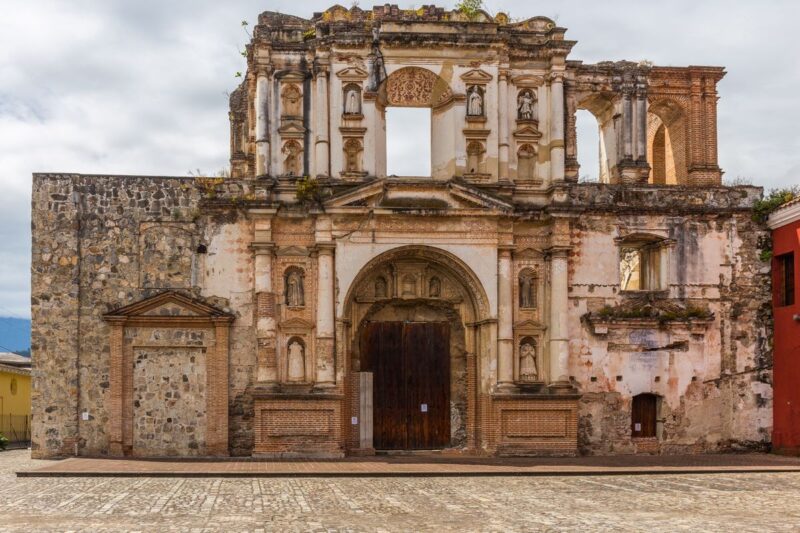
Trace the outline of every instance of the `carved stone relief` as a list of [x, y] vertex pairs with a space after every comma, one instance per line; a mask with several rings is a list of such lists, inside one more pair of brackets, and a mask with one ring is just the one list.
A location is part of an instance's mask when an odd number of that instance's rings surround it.
[[283, 90], [281, 94], [282, 115], [296, 117], [302, 116], [302, 95], [300, 90], [296, 84], [288, 84]]
[[431, 71], [417, 67], [405, 67], [391, 74], [386, 81], [386, 100], [389, 105], [402, 106], [425, 107], [430, 106], [435, 107], [449, 100], [452, 96], [452, 91], [447, 83]]

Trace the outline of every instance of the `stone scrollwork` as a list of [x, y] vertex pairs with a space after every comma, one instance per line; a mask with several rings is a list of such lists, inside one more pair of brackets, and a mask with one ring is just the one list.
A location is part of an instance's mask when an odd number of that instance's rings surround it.
[[386, 81], [386, 100], [388, 105], [416, 107], [435, 107], [448, 101], [452, 96], [452, 91], [447, 83], [431, 71], [417, 67], [405, 67], [391, 74]]

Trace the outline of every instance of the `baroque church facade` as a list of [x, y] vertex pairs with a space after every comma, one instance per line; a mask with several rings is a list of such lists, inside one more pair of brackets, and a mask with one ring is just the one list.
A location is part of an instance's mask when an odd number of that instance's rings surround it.
[[[749, 217], [759, 187], [722, 187], [716, 142], [717, 83], [725, 76], [721, 67], [662, 67], [630, 62], [585, 63], [568, 59], [573, 43], [553, 21], [540, 16], [513, 23], [507, 15], [466, 14], [431, 6], [406, 11], [389, 4], [368, 10], [335, 6], [308, 19], [270, 12], [261, 13], [247, 49], [247, 74], [230, 99], [230, 178], [34, 174], [32, 295], [34, 379], [33, 456], [181, 456], [338, 457], [387, 450], [446, 450], [452, 453], [519, 455], [690, 453], [767, 447], [771, 428], [771, 366], [768, 275], [757, 255], [765, 229]], [[431, 114], [431, 176], [387, 176], [386, 110], [392, 107], [428, 108]], [[598, 150], [577, 144], [575, 113], [586, 109], [596, 117], [600, 134], [600, 183], [579, 183], [578, 150]]]

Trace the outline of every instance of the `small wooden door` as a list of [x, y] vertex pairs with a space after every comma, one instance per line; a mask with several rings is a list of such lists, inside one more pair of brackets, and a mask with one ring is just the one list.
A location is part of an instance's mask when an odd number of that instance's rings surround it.
[[632, 410], [632, 424], [631, 429], [633, 438], [641, 438], [656, 437], [657, 405], [657, 396], [652, 394], [640, 394], [633, 397]]
[[446, 446], [450, 440], [450, 381], [449, 324], [437, 322], [412, 323], [396, 322], [374, 322], [366, 325], [362, 331], [361, 342], [362, 371], [373, 372], [373, 439], [375, 448], [385, 450], [424, 449], [434, 449]]

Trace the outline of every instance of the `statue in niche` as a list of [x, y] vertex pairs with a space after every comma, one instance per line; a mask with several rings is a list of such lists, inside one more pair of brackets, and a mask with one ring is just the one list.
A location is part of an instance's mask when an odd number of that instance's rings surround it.
[[305, 381], [305, 365], [304, 344], [298, 339], [294, 338], [289, 341], [287, 351], [288, 355], [287, 376], [288, 381], [293, 382], [301, 382]]
[[527, 271], [520, 274], [519, 279], [519, 307], [525, 309], [531, 309], [536, 307], [536, 277], [532, 272]]
[[483, 97], [480, 88], [477, 86], [473, 86], [469, 89], [467, 113], [470, 116], [483, 116]]
[[283, 146], [282, 151], [285, 156], [284, 163], [284, 171], [285, 175], [292, 176], [300, 175], [300, 156], [302, 152], [300, 145], [297, 141], [292, 140], [288, 142]]
[[536, 349], [536, 341], [531, 337], [526, 337], [520, 342], [519, 355], [519, 372], [521, 381], [536, 381], [539, 376]]
[[360, 157], [359, 155], [362, 150], [361, 142], [356, 139], [350, 139], [345, 142], [344, 148], [345, 154], [345, 172], [360, 172]]
[[357, 86], [351, 85], [345, 89], [344, 110], [344, 114], [349, 115], [357, 115], [361, 114], [361, 109], [360, 92]]
[[441, 280], [437, 277], [432, 277], [429, 282], [429, 296], [433, 298], [437, 298], [441, 296]]
[[283, 116], [294, 116], [298, 117], [302, 115], [301, 106], [302, 95], [297, 86], [292, 84], [285, 88], [282, 94], [282, 98]]
[[535, 117], [535, 100], [532, 90], [528, 89], [520, 92], [518, 96], [518, 120], [533, 120]]
[[285, 302], [288, 307], [304, 307], [304, 283], [302, 271], [297, 270], [290, 270], [286, 276], [285, 287]]
[[375, 291], [375, 298], [387, 298], [387, 285], [386, 280], [382, 277], [378, 277], [375, 282], [374, 293]]

